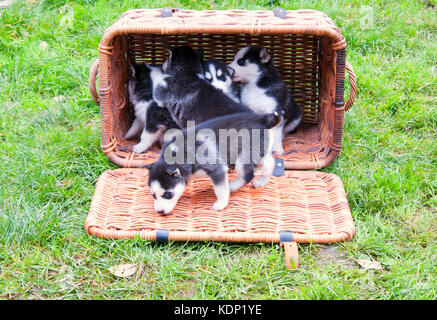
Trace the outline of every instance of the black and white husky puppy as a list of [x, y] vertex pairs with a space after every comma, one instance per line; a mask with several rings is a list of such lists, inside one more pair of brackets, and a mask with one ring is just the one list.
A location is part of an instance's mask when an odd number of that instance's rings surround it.
[[[275, 114], [260, 115], [255, 113], [242, 113], [223, 116], [180, 130], [167, 131], [160, 157], [156, 162], [145, 166], [150, 170], [148, 183], [151, 193], [155, 200], [154, 205], [156, 212], [165, 215], [169, 214], [176, 205], [190, 179], [194, 177], [204, 176], [211, 177], [217, 199], [213, 206], [213, 210], [222, 210], [227, 206], [231, 192], [235, 191], [250, 182], [254, 177], [254, 172], [258, 165], [262, 164], [262, 174], [253, 182], [252, 187], [262, 187], [267, 184], [274, 169], [274, 158], [272, 153], [273, 143], [273, 130], [282, 123], [284, 116]], [[228, 183], [228, 171], [230, 166], [234, 166], [237, 177], [234, 181]], [[191, 136], [193, 141], [189, 142]], [[224, 128], [226, 133], [222, 133]]]
[[152, 81], [150, 76], [151, 70], [155, 69], [160, 70], [161, 66], [152, 66], [145, 64], [141, 64], [131, 63], [128, 88], [129, 94], [129, 101], [133, 104], [135, 113], [135, 118], [130, 128], [124, 136], [125, 139], [129, 139], [135, 136], [141, 131], [141, 135], [140, 142], [133, 146], [133, 151], [137, 153], [141, 153], [149, 149], [154, 143], [162, 138], [164, 132], [168, 129], [179, 128], [173, 120], [171, 115], [168, 109], [158, 106], [153, 99], [152, 87]]
[[215, 59], [211, 59], [203, 62], [203, 75], [206, 80], [213, 86], [223, 91], [227, 95], [235, 101], [239, 103], [240, 102], [239, 95], [239, 89], [235, 82], [232, 81], [234, 70], [221, 61]]
[[160, 106], [168, 108], [174, 120], [181, 128], [185, 128], [189, 120], [195, 121], [196, 124], [219, 116], [241, 112], [250, 112], [252, 111], [230, 98], [220, 90], [212, 86], [198, 75], [203, 75], [202, 63], [199, 56], [191, 47], [185, 46], [169, 48], [169, 56], [162, 66], [162, 71], [154, 68], [151, 72], [151, 77], [153, 81], [153, 98]]
[[285, 113], [285, 120], [283, 126], [278, 128], [275, 132], [275, 141], [273, 149], [276, 154], [283, 154], [282, 142], [284, 135], [295, 130], [301, 122], [302, 116], [300, 108], [296, 105], [295, 101], [275, 67], [271, 56], [264, 47], [250, 46], [242, 49], [235, 55], [233, 62], [228, 66], [234, 69], [233, 81], [242, 82], [241, 95], [241, 103], [253, 111], [262, 114], [283, 110]]

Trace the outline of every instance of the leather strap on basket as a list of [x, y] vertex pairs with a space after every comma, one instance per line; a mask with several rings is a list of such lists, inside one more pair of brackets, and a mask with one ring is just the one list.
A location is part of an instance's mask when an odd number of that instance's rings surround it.
[[169, 230], [167, 229], [157, 229], [156, 232], [156, 241], [159, 243], [167, 243], [169, 240]]
[[89, 86], [90, 92], [94, 101], [95, 101], [98, 106], [100, 101], [98, 93], [96, 87], [96, 79], [99, 66], [99, 61], [98, 59], [94, 61], [90, 69], [89, 78]]
[[285, 260], [285, 264], [287, 269], [295, 269], [299, 267], [298, 249], [297, 244], [296, 242], [285, 242], [281, 245], [284, 249]]
[[280, 158], [275, 158], [275, 164], [274, 169], [272, 175], [276, 177], [285, 175], [284, 174], [284, 160]]
[[280, 244], [282, 248], [283, 246], [285, 258], [285, 264], [287, 269], [294, 269], [299, 267], [299, 260], [297, 243], [293, 241], [293, 233], [290, 231], [280, 231]]
[[349, 62], [346, 61], [345, 65], [345, 69], [346, 69], [349, 75], [349, 79], [351, 90], [350, 88], [350, 93], [349, 98], [345, 105], [345, 111], [346, 111], [353, 105], [355, 98], [357, 89], [356, 80], [356, 76], [354, 72], [354, 70], [352, 66]]

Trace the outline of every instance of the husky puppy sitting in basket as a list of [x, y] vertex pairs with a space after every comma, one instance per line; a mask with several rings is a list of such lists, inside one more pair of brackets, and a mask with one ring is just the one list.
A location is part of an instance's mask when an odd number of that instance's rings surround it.
[[141, 153], [147, 150], [158, 140], [162, 140], [164, 132], [169, 129], [179, 128], [173, 119], [168, 109], [158, 106], [153, 99], [152, 84], [152, 80], [150, 76], [152, 70], [161, 70], [161, 66], [153, 66], [145, 64], [141, 64], [131, 63], [130, 68], [130, 72], [128, 88], [129, 94], [129, 101], [133, 104], [135, 113], [135, 118], [130, 128], [124, 136], [125, 139], [129, 139], [135, 136], [141, 131], [141, 135], [140, 142], [132, 147], [133, 152], [137, 153]]
[[284, 111], [285, 113], [285, 120], [283, 124], [275, 130], [275, 138], [273, 152], [279, 155], [284, 152], [282, 144], [283, 137], [287, 134], [293, 132], [301, 122], [302, 116], [300, 108], [297, 106], [293, 97], [288, 90], [284, 82], [281, 78], [273, 63], [273, 59], [264, 47], [250, 46], [242, 49], [236, 54], [233, 61], [229, 65], [234, 71], [233, 80], [242, 83], [241, 94], [241, 103], [249, 108], [253, 111], [261, 114]]
[[[154, 163], [144, 166], [150, 170], [148, 184], [154, 200], [154, 208], [158, 214], [169, 215], [182, 195], [189, 180], [194, 177], [205, 176], [209, 177], [212, 181], [217, 199], [213, 206], [213, 210], [222, 210], [227, 206], [231, 192], [235, 191], [247, 184], [254, 178], [254, 172], [258, 165], [262, 163], [262, 171], [260, 175], [253, 183], [252, 187], [262, 187], [267, 184], [273, 172], [275, 163], [272, 152], [273, 144], [273, 130], [282, 124], [284, 117], [276, 113], [261, 115], [254, 113], [246, 113], [226, 115], [191, 126], [191, 124], [184, 130], [170, 130], [166, 132], [164, 145], [159, 159]], [[232, 165], [238, 177], [229, 184], [228, 179], [228, 170]]]
[[241, 104], [233, 100], [222, 91], [211, 85], [202, 78], [203, 70], [201, 58], [190, 46], [181, 46], [169, 49], [169, 56], [162, 66], [162, 70], [158, 69], [152, 69], [151, 73], [151, 77], [153, 81], [153, 98], [160, 106], [168, 108], [174, 120], [179, 127], [184, 128], [187, 126], [187, 121], [195, 121], [196, 124], [220, 116], [242, 112], [253, 112]]

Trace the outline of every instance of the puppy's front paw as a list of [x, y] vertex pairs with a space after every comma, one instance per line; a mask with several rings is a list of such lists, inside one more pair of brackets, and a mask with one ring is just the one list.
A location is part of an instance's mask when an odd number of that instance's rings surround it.
[[148, 149], [147, 146], [145, 146], [140, 143], [135, 145], [134, 145], [132, 149], [133, 152], [138, 153], [142, 153]]
[[267, 179], [262, 179], [258, 178], [260, 179], [255, 180], [252, 185], [255, 188], [263, 187], [267, 184], [269, 180]]
[[217, 200], [214, 204], [213, 206], [213, 210], [219, 211], [224, 209], [227, 206], [228, 202], [226, 201]]

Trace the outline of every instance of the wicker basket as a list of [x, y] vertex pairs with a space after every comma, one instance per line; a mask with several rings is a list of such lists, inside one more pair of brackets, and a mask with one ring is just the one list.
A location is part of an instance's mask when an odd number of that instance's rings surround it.
[[[312, 169], [325, 167], [335, 159], [341, 150], [344, 116], [345, 111], [353, 104], [356, 91], [355, 75], [351, 66], [345, 60], [345, 52], [346, 42], [340, 31], [326, 15], [315, 10], [277, 11], [257, 11], [235, 10], [212, 11], [145, 9], [128, 11], [114, 24], [106, 30], [99, 45], [99, 59], [91, 66], [89, 82], [91, 94], [101, 110], [101, 147], [110, 160], [121, 167], [139, 167], [156, 160], [160, 151], [156, 146], [145, 153], [139, 154], [131, 152], [132, 145], [138, 142], [122, 139], [133, 119], [133, 110], [128, 98], [127, 86], [128, 76], [128, 62], [163, 63], [167, 55], [167, 46], [189, 45], [195, 48], [203, 47], [206, 59], [213, 57], [229, 63], [239, 49], [248, 45], [259, 45], [267, 48], [272, 54], [277, 67], [303, 111], [303, 123], [296, 133], [288, 135], [284, 140], [284, 161], [286, 169]], [[344, 104], [344, 90], [345, 68], [349, 73], [351, 88], [349, 100]], [[99, 90], [96, 89], [96, 78], [99, 73]]]
[[[99, 178], [84, 228], [88, 234], [114, 239], [140, 237], [144, 239], [162, 241], [194, 241], [279, 242], [284, 246], [287, 268], [299, 265], [297, 243], [330, 243], [349, 240], [354, 236], [355, 228], [341, 180], [336, 175], [320, 172], [283, 170], [288, 169], [312, 169], [326, 167], [340, 153], [345, 111], [353, 104], [356, 91], [356, 80], [352, 67], [345, 60], [346, 42], [340, 31], [325, 14], [312, 10], [247, 11], [243, 10], [205, 11], [166, 9], [129, 10], [113, 25], [106, 30], [99, 45], [99, 59], [91, 66], [89, 82], [91, 94], [101, 110], [102, 149], [110, 160], [125, 169], [108, 170]], [[259, 45], [267, 48], [273, 55], [275, 63], [303, 112], [303, 123], [297, 131], [284, 138], [284, 156], [276, 161], [275, 175], [266, 187], [254, 190], [247, 186], [232, 195], [228, 207], [220, 213], [210, 209], [215, 198], [210, 181], [206, 179], [195, 180], [188, 188], [171, 215], [166, 217], [159, 216], [153, 209], [153, 199], [147, 189], [147, 169], [133, 169], [157, 160], [160, 151], [156, 146], [142, 154], [130, 152], [132, 145], [138, 142], [122, 139], [133, 119], [133, 109], [127, 97], [128, 62], [162, 63], [167, 54], [167, 46], [189, 45], [195, 48], [203, 47], [206, 60], [213, 57], [229, 63], [238, 50], [248, 45]], [[344, 91], [345, 69], [349, 74], [351, 89], [349, 100], [344, 104]], [[99, 74], [99, 90], [96, 89], [96, 75]]]

